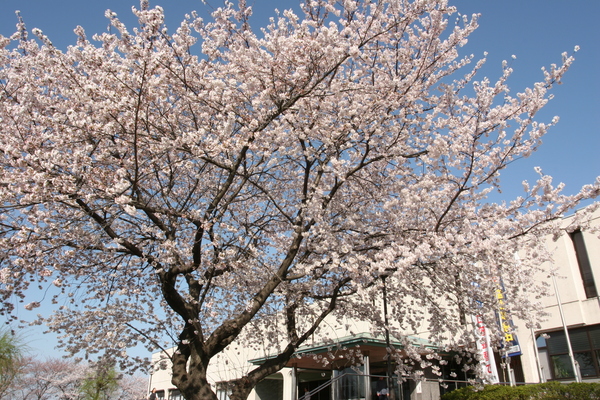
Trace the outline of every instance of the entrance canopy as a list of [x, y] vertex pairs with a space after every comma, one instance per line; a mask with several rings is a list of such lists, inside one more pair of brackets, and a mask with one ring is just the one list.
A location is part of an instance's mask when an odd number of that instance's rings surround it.
[[[387, 357], [386, 342], [385, 338], [374, 336], [368, 333], [358, 334], [340, 338], [334, 342], [324, 342], [301, 347], [287, 363], [285, 367], [294, 367], [303, 369], [326, 370], [343, 369], [363, 362], [363, 357], [368, 356], [370, 365], [386, 362]], [[406, 342], [419, 348], [421, 353], [427, 353], [432, 350], [439, 350], [439, 348], [427, 340], [409, 335], [404, 342], [390, 337], [390, 346], [396, 351], [403, 351]], [[260, 365], [268, 359], [276, 357], [272, 355], [266, 357], [249, 360], [253, 365]]]

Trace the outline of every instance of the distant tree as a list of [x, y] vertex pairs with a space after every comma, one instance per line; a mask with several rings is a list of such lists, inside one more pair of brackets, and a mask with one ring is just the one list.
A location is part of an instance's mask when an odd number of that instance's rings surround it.
[[134, 376], [130, 375], [123, 375], [118, 382], [118, 388], [114, 398], [120, 399], [124, 399], [139, 400], [146, 399], [147, 395], [147, 386], [148, 382], [147, 377], [143, 377], [138, 375]]
[[[525, 188], [524, 196], [503, 204], [490, 203], [487, 194], [500, 188], [500, 171], [536, 150], [551, 123], [537, 122], [534, 118], [574, 59], [565, 53], [562, 64], [543, 71], [542, 81], [512, 96], [506, 84], [513, 70], [505, 65], [498, 80], [474, 79], [485, 61], [459, 56], [459, 50], [477, 26], [477, 17], [460, 16], [443, 0], [306, 0], [299, 16], [289, 10], [281, 13], [263, 30], [252, 30], [248, 19], [251, 13], [244, 0], [215, 9], [211, 23], [192, 15], [171, 35], [164, 26], [162, 8], [150, 9], [143, 0], [137, 30], [131, 31], [110, 11], [111, 31], [88, 40], [81, 26], [77, 28], [78, 42], [63, 53], [40, 30], [33, 30], [39, 40], [30, 40], [23, 23], [12, 38], [0, 38], [0, 208], [0, 293], [7, 314], [15, 295], [23, 295], [32, 281], [53, 283], [60, 308], [45, 323], [69, 336], [62, 345], [70, 352], [125, 357], [127, 348], [144, 342], [150, 349], [177, 346], [171, 356], [173, 382], [188, 400], [216, 398], [206, 378], [209, 362], [231, 343], [247, 338], [246, 346], [265, 345], [277, 354], [233, 383], [232, 399], [244, 399], [258, 381], [280, 369], [329, 314], [382, 320], [370, 305], [385, 275], [390, 306], [409, 334], [414, 327], [431, 331], [431, 339], [456, 346], [474, 341], [472, 332], [463, 328], [461, 314], [477, 313], [494, 322], [496, 278], [502, 277], [514, 317], [535, 318], [535, 268], [548, 257], [538, 238], [547, 233], [559, 233], [556, 220], [582, 200], [598, 195], [599, 185], [584, 187], [578, 195], [563, 196], [546, 175]], [[36, 300], [25, 306], [31, 310], [40, 305]], [[517, 262], [514, 256], [518, 250], [525, 255]]]
[[39, 360], [30, 356], [26, 362], [22, 372], [14, 382], [11, 388], [11, 394], [10, 398], [13, 400], [48, 400], [52, 399], [69, 400], [78, 400], [81, 398], [79, 389], [87, 374], [88, 369], [86, 365], [82, 363], [78, 364], [72, 361], [68, 360], [52, 358], [44, 360]]
[[145, 398], [146, 392], [146, 378], [138, 376], [120, 375], [112, 368], [81, 362], [77, 363], [71, 360], [52, 358], [44, 360], [39, 360], [33, 357], [25, 357], [21, 363], [22, 368], [9, 387], [6, 398], [13, 400], [73, 400], [114, 398], [135, 400]]
[[69, 360], [61, 360], [56, 364], [62, 367], [61, 373], [56, 375], [53, 380], [54, 392], [56, 393], [56, 397], [62, 400], [81, 400], [81, 394], [79, 389], [82, 383], [88, 375], [89, 366], [81, 363], [77, 363]]
[[7, 329], [5, 330], [0, 330], [0, 398], [4, 398], [4, 396], [10, 388], [16, 378], [22, 373], [24, 364], [24, 348], [18, 337], [11, 331]]
[[79, 390], [82, 395], [82, 400], [110, 400], [119, 388], [119, 381], [120, 377], [115, 368], [109, 364], [101, 361], [92, 366], [88, 371], [87, 375], [83, 380], [79, 388]]
[[14, 400], [22, 399], [43, 400], [48, 400], [53, 398], [53, 380], [56, 374], [62, 372], [60, 369], [61, 365], [57, 364], [34, 360], [29, 358], [22, 374], [13, 384], [13, 392], [11, 398]]

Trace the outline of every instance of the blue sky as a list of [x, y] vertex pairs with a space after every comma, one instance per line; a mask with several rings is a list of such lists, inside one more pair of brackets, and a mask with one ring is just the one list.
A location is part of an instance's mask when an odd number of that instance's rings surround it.
[[[518, 162], [502, 174], [503, 193], [494, 198], [509, 200], [520, 194], [522, 180], [527, 179], [531, 182], [537, 177], [532, 168], [539, 165], [545, 173], [566, 184], [565, 194], [575, 194], [582, 185], [593, 182], [600, 173], [600, 29], [600, 1], [594, 0], [453, 0], [452, 4], [463, 14], [481, 13], [480, 28], [472, 35], [463, 53], [479, 56], [488, 51], [488, 61], [483, 71], [492, 81], [500, 74], [502, 60], [510, 60], [513, 54], [518, 58], [511, 63], [515, 71], [509, 83], [513, 94], [542, 78], [541, 67], [560, 62], [562, 51], [571, 52], [576, 45], [581, 46], [573, 66], [564, 79], [564, 83], [553, 90], [555, 97], [539, 115], [539, 121], [549, 122], [556, 115], [560, 116], [560, 123], [548, 133], [540, 150], [529, 158]], [[9, 36], [14, 32], [17, 20], [14, 11], [20, 10], [28, 29], [39, 28], [62, 50], [77, 40], [72, 30], [78, 25], [84, 26], [89, 39], [94, 33], [104, 32], [108, 24], [104, 16], [105, 9], [114, 10], [131, 29], [134, 25], [130, 6], [140, 7], [138, 0], [0, 0], [0, 35]], [[210, 9], [199, 0], [150, 0], [150, 6], [160, 5], [165, 9], [167, 26], [173, 31], [186, 13], [195, 10], [206, 16]], [[254, 9], [253, 26], [262, 26], [275, 8], [283, 9], [297, 6], [296, 1], [246, 0]], [[54, 339], [41, 335], [34, 329], [25, 333], [31, 350], [41, 356], [56, 356], [60, 354], [53, 350]], [[209, 4], [218, 6], [221, 2], [210, 0]], [[22, 309], [19, 314], [24, 317], [27, 313]]]

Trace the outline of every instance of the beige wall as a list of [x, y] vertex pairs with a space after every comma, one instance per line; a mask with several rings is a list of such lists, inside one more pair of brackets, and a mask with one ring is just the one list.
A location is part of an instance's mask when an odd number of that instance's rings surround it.
[[[562, 329], [562, 322], [553, 281], [548, 275], [552, 270], [556, 270], [556, 282], [566, 324], [571, 327], [600, 324], [600, 302], [598, 297], [587, 299], [572, 240], [566, 233], [556, 241], [546, 237], [546, 248], [553, 252], [553, 262], [544, 264], [543, 267], [544, 273], [538, 275], [538, 279], [546, 281], [550, 285], [549, 294], [540, 300], [549, 315], [535, 332], [542, 332]], [[523, 352], [522, 359], [526, 382], [538, 382], [540, 379], [534, 351], [534, 339], [530, 329], [528, 329], [523, 321], [515, 321], [517, 325], [517, 331]], [[583, 236], [596, 284], [596, 288], [600, 291], [600, 239], [597, 232], [595, 233], [583, 230]], [[600, 228], [600, 209], [593, 213], [591, 227]], [[568, 226], [574, 217], [564, 219], [564, 227]], [[546, 364], [544, 369], [549, 368]]]

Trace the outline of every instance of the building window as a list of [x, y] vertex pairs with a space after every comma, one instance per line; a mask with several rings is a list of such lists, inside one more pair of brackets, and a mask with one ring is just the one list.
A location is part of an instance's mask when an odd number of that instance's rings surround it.
[[588, 254], [586, 248], [582, 232], [579, 229], [569, 234], [573, 243], [576, 255], [578, 265], [580, 270], [585, 292], [587, 298], [597, 297], [598, 293], [596, 287]]
[[364, 366], [360, 366], [360, 371], [358, 371], [354, 368], [347, 368], [339, 372], [342, 376], [341, 381], [338, 381], [339, 398], [343, 400], [356, 399], [365, 398], [365, 380], [363, 375], [361, 375], [364, 370]]
[[232, 384], [229, 382], [223, 381], [225, 382], [221, 382], [217, 383], [216, 394], [218, 400], [229, 400], [230, 396], [232, 392], [231, 387]]
[[184, 398], [178, 389], [172, 389], [170, 390], [169, 391], [169, 400], [184, 400]]
[[[569, 336], [574, 357], [578, 364], [583, 378], [600, 377], [600, 325], [595, 325], [589, 327], [569, 329]], [[552, 379], [574, 379], [574, 374], [573, 367], [568, 352], [568, 347], [564, 331], [559, 329], [559, 331], [549, 332], [546, 340], [537, 340], [540, 357], [546, 358], [541, 360], [542, 364], [548, 365], [550, 370], [550, 375]]]

